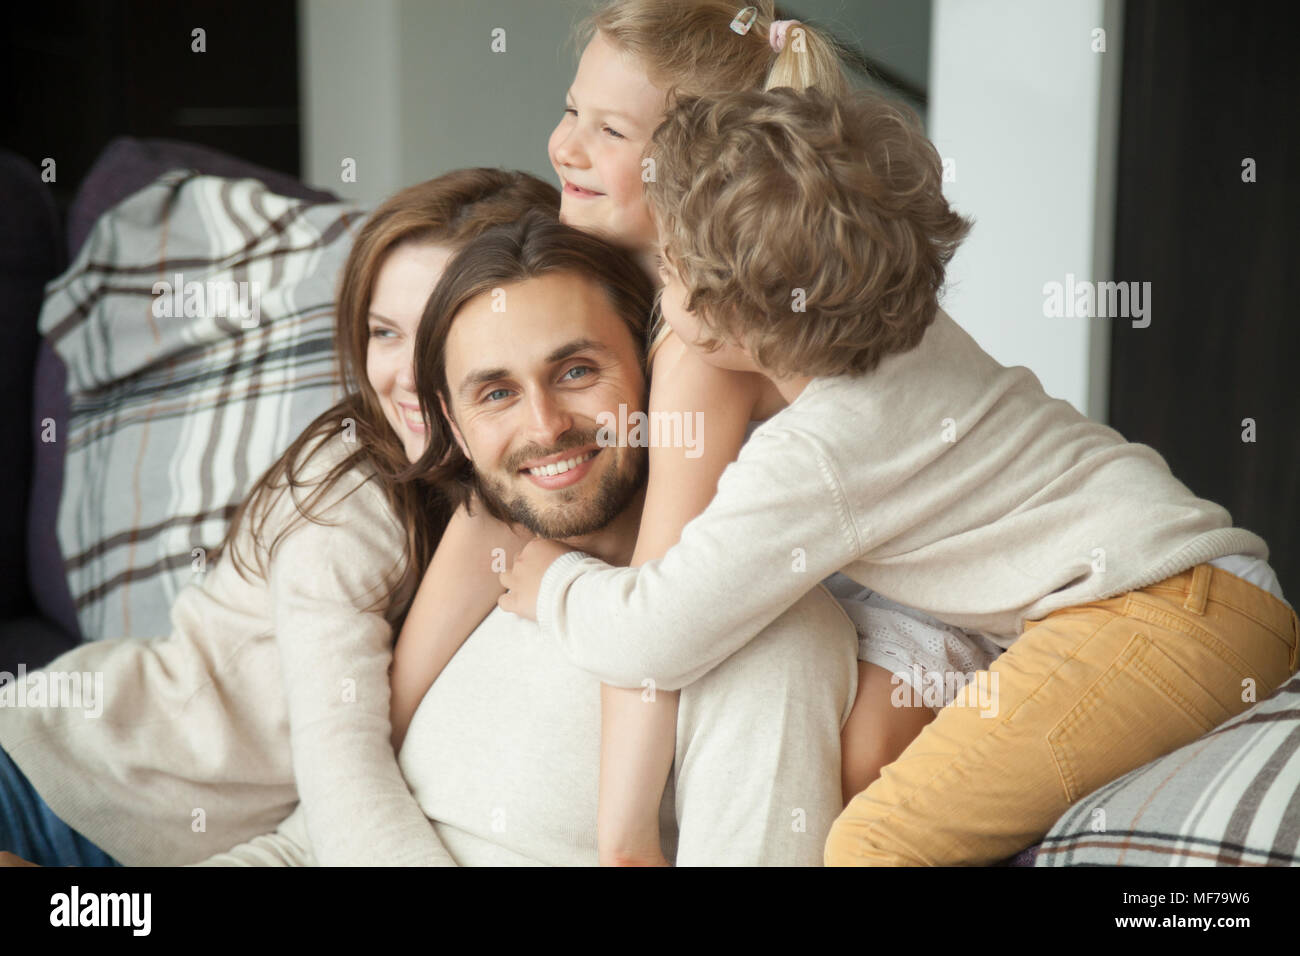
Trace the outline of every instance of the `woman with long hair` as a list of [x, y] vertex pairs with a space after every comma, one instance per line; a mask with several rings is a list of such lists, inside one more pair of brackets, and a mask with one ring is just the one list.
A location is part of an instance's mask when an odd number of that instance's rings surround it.
[[467, 168], [403, 190], [378, 207], [361, 228], [341, 275], [336, 314], [336, 353], [346, 397], [315, 419], [258, 481], [237, 510], [214, 568], [180, 593], [172, 609], [173, 633], [162, 638], [89, 642], [54, 660], [46, 671], [103, 674], [104, 703], [98, 719], [57, 707], [0, 708], [0, 849], [44, 865], [173, 865], [199, 861], [274, 828], [299, 802], [322, 865], [446, 863], [446, 854], [402, 777], [389, 738], [389, 682], [393, 638], [450, 514], [430, 485], [395, 480], [423, 451], [426, 437], [411, 367], [414, 338], [425, 303], [452, 254], [488, 227], [515, 220], [532, 208], [554, 215], [560, 202], [555, 188], [525, 173]]

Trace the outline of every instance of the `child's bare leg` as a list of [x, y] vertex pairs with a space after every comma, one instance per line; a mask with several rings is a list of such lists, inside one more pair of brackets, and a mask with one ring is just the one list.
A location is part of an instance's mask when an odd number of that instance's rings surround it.
[[659, 810], [675, 752], [678, 692], [655, 691], [654, 700], [646, 700], [640, 688], [616, 688], [602, 684], [601, 760], [598, 799], [598, 849], [600, 865], [625, 866], [667, 866], [660, 844]]
[[843, 800], [846, 805], [878, 777], [883, 767], [893, 762], [920, 732], [935, 716], [934, 711], [923, 705], [895, 707], [890, 696], [896, 686], [889, 671], [876, 665], [859, 660], [859, 678], [857, 694], [848, 719], [842, 729], [842, 782]]

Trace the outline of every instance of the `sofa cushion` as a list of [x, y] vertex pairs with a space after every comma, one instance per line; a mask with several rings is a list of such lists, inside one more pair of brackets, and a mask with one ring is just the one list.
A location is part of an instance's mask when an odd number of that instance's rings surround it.
[[1300, 865], [1300, 677], [1294, 676], [1273, 695], [1195, 741], [1128, 774], [1079, 801], [1054, 826], [1044, 840], [1036, 859], [1036, 866], [1177, 866]]
[[[288, 175], [261, 167], [209, 148], [186, 143], [118, 137], [107, 145], [82, 183], [68, 213], [67, 258], [75, 258], [95, 222], [109, 209], [171, 169], [188, 169], [208, 175], [257, 179], [275, 193], [315, 203], [337, 201], [331, 194], [309, 188]], [[29, 585], [37, 610], [71, 635], [80, 635], [75, 606], [68, 586], [58, 535], [58, 515], [63, 479], [63, 443], [42, 441], [49, 421], [56, 435], [62, 435], [67, 425], [66, 369], [54, 349], [42, 338], [37, 355], [33, 398], [34, 402], [35, 457], [30, 501], [27, 511], [27, 564]], [[35, 339], [38, 304], [30, 312], [30, 334]], [[48, 279], [62, 269], [63, 261], [43, 278]]]
[[49, 285], [39, 327], [67, 369], [68, 422], [60, 439], [65, 455], [57, 534], [82, 638], [149, 637], [170, 633], [169, 611], [178, 589], [206, 570], [207, 555], [220, 544], [233, 511], [253, 483], [306, 425], [339, 397], [333, 362], [333, 302], [337, 276], [365, 212], [352, 204], [307, 202], [274, 193], [258, 180], [211, 177], [180, 168], [165, 173], [100, 216], [67, 272]]

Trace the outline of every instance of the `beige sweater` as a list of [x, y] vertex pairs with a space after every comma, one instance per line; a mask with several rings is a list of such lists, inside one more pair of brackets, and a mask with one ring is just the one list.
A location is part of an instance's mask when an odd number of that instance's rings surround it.
[[[400, 773], [390, 742], [388, 670], [393, 632], [383, 613], [364, 610], [397, 578], [405, 537], [377, 485], [355, 469], [343, 477], [319, 507], [327, 526], [301, 520], [283, 488], [271, 501], [266, 541], [288, 526], [264, 577], [252, 566], [245, 581], [224, 556], [179, 595], [172, 610], [173, 633], [162, 638], [89, 642], [57, 658], [44, 671], [103, 674], [103, 715], [88, 717], [83, 709], [0, 706], [0, 743], [59, 817], [125, 865], [172, 865], [197, 861], [275, 828], [299, 803], [319, 860], [331, 864], [448, 862], [448, 857]], [[302, 472], [304, 480], [318, 479], [350, 449], [338, 436], [322, 441]], [[240, 553], [251, 566], [254, 551], [245, 522]]]
[[[538, 639], [534, 623], [496, 609], [472, 633], [429, 690], [414, 714], [399, 759], [414, 795], [458, 866], [531, 865], [596, 866], [595, 820], [600, 738], [599, 684]], [[201, 866], [313, 866], [321, 864], [299, 813], [294, 813], [273, 832], [214, 856]], [[674, 844], [676, 829], [670, 799], [663, 820], [669, 845]]]
[[[851, 622], [823, 588], [815, 588], [742, 650], [682, 693], [678, 706], [674, 768], [659, 810], [664, 853], [679, 865], [822, 865], [826, 834], [842, 809], [840, 782], [840, 732], [856, 694], [855, 635]], [[463, 866], [535, 865], [596, 866], [597, 804], [601, 738], [600, 684], [541, 638], [535, 623], [497, 608], [476, 628], [430, 688], [414, 714], [399, 760], [412, 790], [456, 864]], [[298, 812], [276, 830], [204, 861], [211, 866], [307, 866], [318, 863]]]
[[1067, 402], [1049, 397], [1028, 368], [1001, 366], [942, 310], [916, 349], [886, 358], [870, 375], [814, 379], [790, 405], [759, 427], [721, 477], [715, 497], [662, 559], [634, 568], [614, 568], [576, 551], [554, 561], [541, 582], [536, 615], [543, 631], [579, 667], [614, 685], [637, 686], [647, 676], [669, 691], [688, 684], [733, 653], [828, 574], [839, 571], [885, 597], [959, 627], [986, 633], [1004, 648], [1014, 643], [1028, 620], [1147, 586], [1202, 562], [1228, 555], [1268, 558], [1265, 540], [1233, 525], [1225, 508], [1191, 494], [1156, 451], [1086, 418]]

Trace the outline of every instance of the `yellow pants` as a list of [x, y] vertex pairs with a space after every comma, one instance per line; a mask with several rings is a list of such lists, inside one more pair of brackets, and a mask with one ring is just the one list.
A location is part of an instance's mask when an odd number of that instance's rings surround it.
[[935, 717], [881, 776], [850, 802], [833, 825], [825, 849], [826, 865], [985, 865], [998, 862], [1039, 841], [1069, 806], [1093, 790], [1199, 737], [1268, 696], [1297, 670], [1300, 618], [1273, 595], [1211, 564], [1203, 564], [1148, 587], [1091, 604], [1063, 609], [1027, 624], [1015, 643]]

